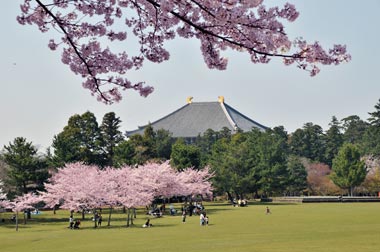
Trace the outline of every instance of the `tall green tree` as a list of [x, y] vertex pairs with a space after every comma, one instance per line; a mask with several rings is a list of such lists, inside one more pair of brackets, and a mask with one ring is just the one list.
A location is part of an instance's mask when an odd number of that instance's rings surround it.
[[370, 118], [368, 119], [371, 125], [371, 126], [375, 126], [380, 127], [380, 99], [379, 99], [377, 104], [375, 104], [374, 109], [375, 107], [375, 111], [373, 112], [369, 112]]
[[120, 118], [116, 116], [114, 112], [110, 112], [105, 114], [103, 118], [102, 122], [100, 126], [101, 144], [103, 150], [104, 158], [104, 166], [113, 166], [114, 162], [115, 148], [120, 142], [124, 140], [123, 133], [119, 130], [121, 122]]
[[286, 188], [287, 194], [292, 196], [295, 195], [300, 195], [306, 189], [307, 189], [308, 184], [307, 183], [307, 175], [308, 175], [305, 167], [302, 163], [299, 157], [295, 156], [291, 155], [293, 156], [289, 156], [287, 163], [288, 181]]
[[200, 148], [201, 152], [201, 166], [206, 166], [209, 162], [210, 157], [212, 153], [212, 148], [213, 146], [219, 139], [224, 138], [230, 139], [231, 137], [231, 129], [230, 131], [227, 127], [223, 127], [221, 131], [215, 131], [211, 129], [206, 130], [203, 134], [197, 137], [195, 144]]
[[329, 165], [331, 167], [333, 159], [338, 152], [339, 148], [342, 146], [343, 142], [343, 135], [341, 132], [341, 128], [340, 123], [337, 118], [334, 115], [329, 125], [331, 127], [326, 131], [325, 138], [325, 163]]
[[54, 137], [52, 146], [54, 151], [53, 158], [53, 163], [58, 167], [63, 165], [64, 163], [81, 161], [90, 164], [95, 164], [101, 166], [105, 163], [101, 144], [102, 143], [100, 130], [94, 114], [88, 111], [81, 115], [75, 115], [69, 118], [68, 123], [64, 128], [63, 131]]
[[120, 167], [124, 165], [132, 165], [140, 163], [135, 159], [136, 154], [135, 147], [132, 141], [128, 140], [125, 140], [121, 142], [115, 147], [114, 152], [113, 165], [116, 167]]
[[176, 169], [181, 170], [188, 168], [200, 169], [200, 150], [197, 146], [188, 144], [185, 143], [184, 139], [179, 138], [174, 144], [173, 143], [170, 162]]
[[151, 125], [148, 125], [144, 130], [143, 135], [136, 134], [129, 137], [129, 140], [134, 148], [135, 155], [133, 159], [138, 164], [142, 164], [148, 161], [157, 159], [162, 160], [167, 160], [170, 158], [172, 145], [173, 143], [173, 138], [171, 137], [171, 133], [166, 130], [162, 129], [155, 131]]
[[364, 149], [365, 154], [370, 154], [376, 156], [380, 156], [380, 98], [379, 101], [375, 106], [375, 110], [374, 112], [370, 112], [369, 115], [372, 116], [368, 119], [369, 123], [369, 126], [366, 131], [364, 135], [363, 147]]
[[248, 133], [237, 133], [231, 136], [231, 138], [221, 138], [213, 145], [212, 154], [209, 161], [212, 169], [215, 173], [215, 177], [213, 179], [213, 185], [219, 193], [226, 193], [231, 201], [235, 197], [239, 198], [244, 197], [245, 194], [252, 192], [257, 192], [258, 186], [259, 174], [255, 168], [258, 162], [255, 150], [251, 145], [254, 140], [261, 132], [256, 131], [251, 133], [252, 141], [248, 141]]
[[169, 160], [171, 155], [172, 146], [174, 142], [174, 138], [173, 140], [172, 135], [173, 134], [168, 131], [163, 129], [160, 129], [155, 132], [155, 153], [156, 157], [162, 160]]
[[43, 188], [43, 184], [48, 178], [48, 173], [46, 160], [42, 157], [38, 155], [38, 150], [31, 142], [27, 142], [26, 138], [20, 137], [16, 137], [13, 142], [6, 146], [4, 146], [3, 159], [9, 167], [7, 171], [6, 183], [8, 183], [15, 188], [11, 193], [15, 195], [20, 195], [31, 191], [42, 190]]
[[293, 155], [299, 156], [308, 158], [314, 161], [324, 162], [325, 146], [323, 128], [310, 122], [304, 125], [302, 129], [298, 129], [291, 135], [290, 140], [290, 148]]
[[368, 123], [360, 119], [360, 117], [356, 115], [351, 115], [341, 120], [342, 124], [343, 136], [344, 142], [355, 144], [362, 144], [364, 134], [365, 134], [366, 130], [368, 127]]
[[260, 188], [266, 196], [278, 195], [284, 192], [288, 183], [288, 178], [289, 176], [287, 168], [287, 154], [286, 148], [283, 147], [286, 146], [285, 138], [280, 130], [281, 134], [277, 131], [269, 129], [261, 134], [258, 142], [256, 146], [256, 150], [259, 155], [259, 160], [258, 169], [260, 173]]
[[330, 178], [336, 185], [342, 189], [347, 189], [351, 197], [353, 194], [354, 187], [359, 186], [364, 180], [366, 176], [367, 172], [364, 161], [360, 161], [360, 153], [358, 149], [354, 144], [347, 143], [342, 146], [337, 155], [333, 160], [332, 171]]
[[212, 168], [216, 174], [214, 178], [214, 185], [220, 192], [222, 188], [229, 196], [233, 193], [238, 197], [243, 197], [244, 194], [251, 193], [259, 193], [259, 191], [267, 195], [274, 195], [282, 193], [286, 189], [288, 174], [286, 167], [287, 151], [286, 137], [283, 128], [280, 127], [275, 130], [267, 130], [265, 133], [255, 129], [249, 132], [242, 133], [238, 133], [232, 136], [230, 142], [226, 139], [221, 139], [213, 146], [213, 150], [210, 162]]

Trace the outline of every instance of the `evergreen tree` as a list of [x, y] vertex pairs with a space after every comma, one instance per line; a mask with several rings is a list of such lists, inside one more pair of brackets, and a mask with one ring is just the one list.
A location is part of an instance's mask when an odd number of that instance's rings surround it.
[[138, 163], [135, 158], [136, 153], [134, 145], [132, 141], [128, 140], [125, 140], [121, 142], [115, 147], [114, 152], [113, 165], [116, 167], [120, 167], [124, 165], [133, 165]]
[[155, 132], [155, 156], [160, 159], [165, 160], [169, 160], [171, 155], [171, 151], [174, 140], [172, 137], [172, 135], [169, 131], [162, 129], [160, 129]]
[[355, 186], [359, 186], [364, 180], [366, 176], [367, 172], [364, 162], [360, 160], [360, 154], [358, 148], [354, 145], [347, 143], [342, 146], [337, 155], [333, 160], [332, 170], [332, 174], [330, 176], [333, 182], [338, 186], [343, 189], [347, 189], [349, 191], [349, 195], [353, 196], [353, 191]]
[[[252, 192], [257, 192], [258, 186], [259, 174], [255, 168], [258, 162], [258, 158], [255, 151], [254, 144], [255, 146], [255, 141], [260, 133], [258, 130], [251, 133], [237, 133], [231, 136], [231, 139], [226, 138], [222, 138], [213, 145], [212, 154], [209, 161], [212, 168], [216, 175], [213, 179], [214, 186], [219, 193], [226, 193], [231, 201], [234, 197], [231, 195], [234, 194], [236, 198], [242, 198], [244, 194]], [[250, 141], [247, 140], [251, 137]]]
[[368, 127], [368, 125], [365, 121], [361, 120], [359, 116], [355, 115], [351, 115], [341, 120], [342, 123], [343, 135], [344, 142], [355, 144], [362, 144], [363, 138], [365, 132]]
[[284, 150], [284, 146], [286, 146], [285, 140], [282, 134], [278, 134], [274, 131], [269, 128], [266, 132], [262, 133], [259, 139], [256, 150], [258, 152], [260, 161], [258, 165], [260, 173], [260, 188], [266, 196], [274, 195], [278, 195], [283, 192], [284, 192], [288, 183], [288, 178], [289, 176], [286, 163], [287, 161], [287, 153], [285, 148]]
[[371, 154], [375, 156], [379, 156], [380, 154], [380, 98], [379, 101], [375, 106], [375, 110], [376, 111], [368, 113], [372, 116], [367, 120], [371, 123], [370, 124], [366, 131], [364, 135], [364, 140], [363, 145], [365, 154]]
[[14, 141], [7, 146], [4, 146], [3, 158], [9, 167], [7, 172], [6, 183], [8, 183], [15, 188], [12, 193], [13, 194], [20, 195], [31, 191], [42, 190], [43, 188], [43, 184], [48, 178], [48, 173], [46, 160], [37, 154], [38, 150], [37, 148], [33, 146], [32, 142], [27, 142], [26, 138], [20, 137], [16, 137]]
[[331, 127], [326, 131], [325, 138], [325, 143], [326, 147], [325, 152], [325, 162], [331, 167], [333, 159], [338, 152], [339, 148], [342, 146], [343, 142], [343, 135], [340, 130], [341, 129], [340, 124], [336, 117], [334, 115], [329, 125]]
[[378, 102], [375, 106], [375, 110], [374, 112], [370, 112], [368, 113], [371, 117], [368, 119], [370, 123], [371, 126], [378, 126], [376, 127], [380, 128], [380, 98]]
[[124, 140], [124, 138], [120, 130], [119, 131], [121, 121], [119, 117], [116, 117], [115, 112], [111, 112], [104, 115], [102, 123], [100, 127], [101, 140], [102, 140], [101, 144], [103, 148], [103, 152], [105, 157], [104, 165], [107, 166], [113, 166], [114, 164], [115, 147], [122, 141]]
[[186, 144], [184, 140], [182, 139], [177, 139], [177, 141], [173, 144], [172, 149], [171, 155], [170, 164], [179, 170], [184, 170], [182, 169], [189, 168], [200, 169], [200, 150], [197, 146], [193, 145]]
[[318, 161], [323, 162], [325, 158], [324, 159], [325, 149], [325, 144], [324, 140], [323, 129], [319, 125], [315, 125], [310, 122], [306, 123], [302, 129], [298, 129], [291, 135], [290, 140], [290, 145], [291, 153], [297, 156], [305, 157], [310, 159], [314, 161]]
[[288, 182], [287, 187], [286, 189], [289, 195], [300, 195], [306, 188], [307, 190], [307, 173], [306, 169], [300, 160], [300, 158], [295, 156], [291, 156], [288, 158], [287, 165], [287, 169], [289, 177], [288, 178]]
[[104, 158], [101, 146], [101, 136], [99, 127], [94, 114], [90, 112], [87, 112], [81, 115], [75, 115], [69, 118], [68, 124], [64, 127], [63, 131], [54, 137], [52, 146], [54, 150], [53, 161], [55, 166], [59, 167], [66, 163], [80, 161], [89, 164], [95, 164], [100, 166], [104, 166]]

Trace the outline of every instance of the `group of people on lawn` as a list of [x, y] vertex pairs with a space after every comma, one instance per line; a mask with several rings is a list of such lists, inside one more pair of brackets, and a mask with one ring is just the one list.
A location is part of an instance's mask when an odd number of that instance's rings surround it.
[[245, 199], [237, 199], [239, 200], [233, 199], [232, 202], [233, 206], [236, 207], [243, 207], [248, 205], [248, 201]]
[[[192, 216], [193, 214], [195, 215], [199, 215], [200, 217], [200, 225], [208, 225], [209, 221], [208, 216], [206, 216], [206, 212], [204, 207], [201, 202], [196, 201], [196, 202], [187, 203], [183, 204], [181, 208], [182, 218], [182, 222], [185, 223], [187, 215]], [[164, 212], [165, 212], [165, 204], [163, 204], [159, 207], [155, 205], [151, 207], [153, 208], [146, 213], [154, 217], [162, 217]], [[177, 211], [172, 204], [170, 204], [169, 209], [169, 214], [172, 216], [176, 215]], [[144, 227], [151, 227], [152, 225], [149, 218], [148, 218], [146, 222], [143, 226]]]
[[[186, 203], [182, 205], [181, 209], [182, 217], [182, 222], [185, 223], [186, 221], [186, 216], [198, 215], [200, 216], [200, 225], [208, 225], [209, 221], [208, 216], [206, 216], [206, 212], [204, 207], [201, 202], [193, 202], [189, 204]], [[155, 205], [146, 213], [154, 217], [161, 217], [165, 211], [165, 203], [159, 207]], [[73, 212], [72, 210], [69, 220], [69, 229], [79, 229], [80, 224], [80, 220], [74, 220], [73, 216]], [[98, 226], [101, 226], [102, 222], [102, 217], [101, 213], [95, 212], [93, 220], [97, 222]], [[169, 215], [176, 215], [177, 211], [171, 203], [169, 209]], [[150, 223], [150, 218], [148, 218], [142, 227], [150, 227], [154, 226]]]
[[74, 221], [73, 215], [70, 215], [69, 222], [69, 228], [72, 229], [79, 229], [79, 227], [81, 223], [79, 219], [75, 220]]
[[[69, 228], [72, 229], [79, 229], [80, 224], [80, 220], [74, 220], [73, 215], [74, 210], [73, 212], [72, 210], [69, 219]], [[94, 213], [94, 218], [93, 216], [92, 221], [95, 221], [97, 224], [97, 226], [101, 226], [102, 224], [102, 216], [100, 211], [99, 214], [96, 210]]]

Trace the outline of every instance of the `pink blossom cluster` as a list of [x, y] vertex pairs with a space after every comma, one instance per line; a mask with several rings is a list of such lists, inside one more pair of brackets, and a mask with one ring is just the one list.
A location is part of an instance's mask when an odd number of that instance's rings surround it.
[[40, 202], [41, 202], [41, 198], [37, 195], [34, 193], [28, 193], [17, 197], [11, 201], [8, 201], [5, 207], [8, 208], [12, 209], [12, 211], [17, 212], [23, 211], [25, 210], [34, 208], [34, 204], [35, 205]]
[[209, 180], [213, 175], [207, 167], [201, 171], [194, 171], [190, 169], [180, 172], [174, 170], [167, 162], [162, 164], [152, 163], [137, 167], [131, 167], [127, 166], [117, 169], [111, 167], [101, 170], [95, 166], [86, 165], [79, 163], [68, 164], [53, 174], [48, 183], [45, 184], [46, 192], [42, 193], [41, 197], [46, 204], [51, 207], [57, 204], [61, 203], [61, 207], [65, 209], [89, 209], [106, 206], [123, 206], [130, 208], [141, 206], [150, 205], [155, 197], [171, 197], [177, 195], [187, 196], [190, 195], [203, 195], [207, 197], [212, 197], [212, 186]]
[[3, 190], [3, 183], [0, 179], [0, 208], [3, 207], [5, 207], [7, 204], [8, 203], [6, 195], [4, 191]]
[[[174, 39], [177, 35], [184, 38], [199, 38], [204, 61], [208, 67], [222, 70], [227, 68], [228, 60], [220, 54], [227, 48], [248, 53], [253, 63], [268, 63], [272, 57], [281, 57], [286, 65], [295, 64], [300, 68], [309, 71], [312, 77], [319, 72], [318, 64], [329, 65], [349, 61], [351, 56], [346, 52], [345, 46], [337, 45], [326, 51], [316, 42], [311, 44], [299, 38], [292, 42], [287, 35], [282, 21], [294, 22], [299, 15], [294, 5], [287, 3], [281, 8], [276, 6], [268, 8], [263, 4], [263, 0], [118, 0], [74, 0], [55, 0], [51, 1], [37, 0], [25, 0], [21, 7], [21, 15], [16, 18], [20, 24], [36, 24], [43, 33], [53, 28], [61, 32], [60, 43], [50, 39], [48, 46], [52, 51], [63, 46], [62, 62], [68, 65], [73, 72], [80, 75], [85, 79], [83, 85], [105, 103], [117, 102], [122, 98], [120, 90], [135, 89], [143, 96], [147, 96], [153, 91], [152, 87], [143, 85], [143, 81], [133, 85], [124, 75], [132, 69], [140, 69], [145, 59], [157, 63], [168, 60], [170, 55], [164, 46], [165, 41]], [[128, 29], [138, 40], [141, 49], [132, 53], [123, 52], [119, 53], [113, 51], [108, 47], [116, 41], [126, 41]], [[120, 19], [125, 26], [120, 25]]]

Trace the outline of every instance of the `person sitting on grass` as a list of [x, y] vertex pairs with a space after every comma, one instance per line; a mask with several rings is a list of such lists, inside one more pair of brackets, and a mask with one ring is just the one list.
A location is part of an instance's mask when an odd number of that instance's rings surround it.
[[151, 227], [154, 226], [150, 223], [150, 219], [148, 218], [144, 225], [141, 227], [145, 228], [147, 227]]
[[79, 229], [80, 223], [81, 225], [80, 220], [76, 220], [74, 224], [74, 229]]

